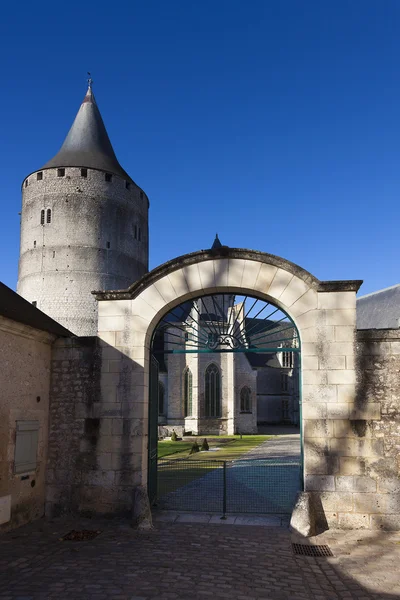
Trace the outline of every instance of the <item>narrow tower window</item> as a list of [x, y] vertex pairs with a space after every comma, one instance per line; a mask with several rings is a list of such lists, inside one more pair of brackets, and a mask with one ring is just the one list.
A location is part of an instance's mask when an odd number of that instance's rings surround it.
[[158, 413], [160, 416], [165, 414], [165, 404], [164, 400], [165, 396], [165, 388], [163, 384], [164, 383], [159, 382], [159, 403], [158, 407], [159, 409], [159, 413]]
[[53, 258], [55, 258], [56, 253], [57, 252], [53, 251]]
[[41, 225], [44, 225], [45, 219], [45, 210], [43, 209], [41, 210], [41, 214], [40, 221]]
[[140, 191], [140, 199], [143, 199], [143, 191]]
[[36, 248], [36, 239], [33, 244], [33, 247]]
[[60, 177], [64, 177], [65, 175], [65, 168], [58, 168], [57, 171], [57, 176]]
[[43, 179], [43, 172], [38, 172], [37, 175], [37, 180], [39, 181]]
[[211, 364], [206, 370], [205, 375], [205, 417], [221, 417], [221, 380], [219, 368], [215, 364]]
[[109, 240], [106, 244], [107, 249], [111, 248], [110, 247], [110, 243]]
[[85, 168], [81, 168], [81, 177], [86, 178], [87, 178], [87, 169]]
[[141, 230], [139, 226], [138, 231], [138, 241], [141, 241]]
[[37, 307], [37, 301], [32, 301], [32, 305], [35, 307]]
[[105, 173], [105, 181], [107, 182], [111, 182], [112, 180], [112, 175], [108, 173]]
[[130, 187], [130, 182], [126, 181], [125, 184], [126, 189], [128, 189], [129, 191]]
[[185, 417], [192, 416], [193, 405], [192, 398], [192, 373], [188, 367], [184, 370], [183, 379], [183, 387], [184, 413]]
[[135, 225], [134, 228], [134, 239], [137, 239], [137, 225]]
[[240, 412], [245, 413], [251, 413], [251, 391], [249, 387], [245, 386], [241, 389], [240, 396]]
[[47, 213], [46, 220], [47, 223], [51, 223], [51, 209], [47, 209]]
[[28, 179], [26, 179], [25, 182], [25, 187], [29, 186], [28, 185]]

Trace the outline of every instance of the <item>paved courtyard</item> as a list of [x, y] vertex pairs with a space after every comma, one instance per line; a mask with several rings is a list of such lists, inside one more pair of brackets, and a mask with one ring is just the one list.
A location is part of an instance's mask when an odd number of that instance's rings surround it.
[[[46, 600], [51, 599], [86, 600], [154, 600], [158, 599], [207, 600], [262, 600], [385, 599], [400, 598], [400, 582], [398, 572], [400, 561], [400, 534], [385, 534], [378, 532], [325, 533], [317, 543], [329, 543], [334, 555], [331, 559], [294, 556], [291, 546], [292, 536], [286, 528], [239, 525], [196, 524], [157, 522], [151, 531], [139, 532], [132, 529], [127, 521], [77, 519], [42, 520], [8, 533], [0, 538], [0, 600]], [[59, 540], [72, 529], [79, 530], [87, 529], [102, 531], [94, 540], [83, 542]]]

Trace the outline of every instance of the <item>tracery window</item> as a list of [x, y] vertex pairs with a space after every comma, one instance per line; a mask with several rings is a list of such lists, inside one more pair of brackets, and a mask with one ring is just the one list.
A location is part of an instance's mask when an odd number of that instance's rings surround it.
[[159, 382], [158, 393], [158, 413], [160, 416], [165, 414], [165, 388], [163, 383]]
[[293, 366], [293, 352], [283, 352], [282, 355], [282, 363], [283, 367], [290, 368], [294, 367]]
[[184, 413], [185, 417], [192, 416], [193, 407], [192, 394], [192, 375], [191, 371], [188, 367], [184, 370], [183, 377], [183, 391], [184, 409]]
[[249, 387], [245, 386], [241, 389], [240, 394], [240, 412], [245, 413], [251, 413], [251, 391]]
[[205, 374], [205, 417], [221, 417], [221, 380], [220, 371], [216, 364], [212, 364], [207, 367]]
[[45, 210], [43, 209], [41, 210], [40, 223], [42, 225], [44, 225], [45, 219]]
[[49, 225], [50, 222], [51, 224], [52, 212], [50, 208], [46, 210], [48, 211], [47, 212], [46, 221]]

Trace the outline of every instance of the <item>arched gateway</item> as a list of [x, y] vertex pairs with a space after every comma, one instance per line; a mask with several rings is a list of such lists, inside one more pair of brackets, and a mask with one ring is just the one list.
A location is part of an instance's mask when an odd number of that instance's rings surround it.
[[128, 504], [128, 492], [138, 486], [148, 487], [148, 443], [150, 354], [153, 332], [164, 316], [177, 306], [193, 298], [218, 293], [247, 295], [270, 302], [288, 315], [298, 329], [302, 350], [302, 369], [301, 386], [304, 457], [304, 490], [312, 492], [320, 507], [320, 513], [329, 520], [329, 512], [347, 511], [345, 498], [335, 488], [335, 476], [341, 473], [337, 444], [344, 434], [339, 430], [351, 416], [354, 409], [356, 379], [354, 361], [355, 352], [356, 294], [362, 281], [320, 281], [300, 267], [284, 259], [260, 252], [223, 247], [201, 251], [177, 258], [156, 268], [126, 290], [94, 293], [99, 303], [98, 334], [102, 347], [101, 401], [115, 421], [115, 429], [126, 434], [114, 439], [112, 453], [119, 456], [119, 464], [115, 466], [116, 478], [108, 491], [109, 503]]

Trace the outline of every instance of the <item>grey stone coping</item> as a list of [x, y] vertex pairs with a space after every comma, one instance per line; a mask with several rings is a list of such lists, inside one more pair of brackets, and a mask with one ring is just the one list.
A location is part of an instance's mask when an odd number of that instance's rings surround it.
[[320, 292], [343, 291], [357, 291], [362, 284], [362, 280], [335, 281], [320, 281], [309, 272], [292, 262], [277, 256], [259, 251], [221, 246], [220, 248], [198, 251], [175, 258], [155, 268], [125, 290], [92, 291], [98, 301], [106, 300], [133, 299], [150, 285], [173, 271], [190, 265], [220, 258], [234, 258], [252, 260], [272, 265], [285, 270], [300, 278], [312, 288]]
[[400, 329], [358, 329], [356, 333], [357, 337], [357, 341], [381, 341], [396, 340], [400, 340]]

